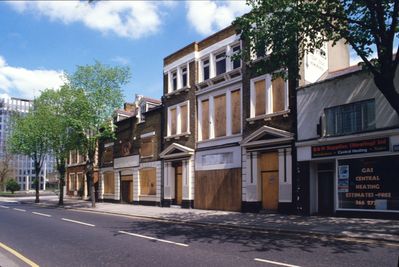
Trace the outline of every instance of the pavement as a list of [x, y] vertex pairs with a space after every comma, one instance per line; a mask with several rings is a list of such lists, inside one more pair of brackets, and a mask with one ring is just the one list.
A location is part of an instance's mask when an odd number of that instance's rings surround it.
[[[332, 238], [390, 242], [393, 243], [399, 243], [399, 221], [393, 220], [331, 217], [287, 215], [275, 214], [247, 213], [220, 211], [192, 209], [183, 209], [175, 207], [168, 208], [125, 204], [105, 203], [96, 203], [96, 208], [91, 208], [91, 202], [81, 200], [74, 198], [66, 197], [62, 208], [101, 213], [153, 219], [170, 222], [186, 224], [209, 227], [216, 227], [250, 231], [254, 231], [284, 234], [291, 234]], [[37, 205], [57, 207], [58, 199], [56, 196], [41, 197], [41, 202]], [[13, 198], [9, 201], [18, 201], [22, 203], [33, 203], [34, 199], [24, 198]], [[7, 201], [7, 198], [0, 197], [0, 201]]]

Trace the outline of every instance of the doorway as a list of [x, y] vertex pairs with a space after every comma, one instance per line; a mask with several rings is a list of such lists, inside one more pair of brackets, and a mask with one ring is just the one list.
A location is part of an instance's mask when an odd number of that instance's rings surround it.
[[177, 205], [181, 205], [182, 203], [182, 191], [183, 187], [182, 178], [183, 174], [182, 169], [182, 162], [180, 162], [174, 164], [175, 172], [175, 204]]
[[132, 191], [133, 180], [133, 176], [129, 175], [122, 175], [121, 178], [121, 199], [123, 203], [131, 203], [133, 200], [132, 195], [133, 189]]
[[262, 208], [266, 210], [275, 211], [279, 210], [278, 209], [279, 185], [278, 158], [278, 152], [270, 152], [266, 153], [262, 153], [259, 158], [259, 162], [261, 178], [262, 192]]
[[320, 215], [329, 216], [334, 214], [334, 175], [333, 166], [330, 167], [331, 164], [322, 164], [324, 165], [319, 164], [318, 167], [318, 187], [317, 185], [318, 191], [318, 212]]

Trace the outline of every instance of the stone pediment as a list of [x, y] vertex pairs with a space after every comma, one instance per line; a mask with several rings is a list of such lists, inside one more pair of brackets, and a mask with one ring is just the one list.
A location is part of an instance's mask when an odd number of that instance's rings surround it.
[[160, 153], [160, 157], [165, 159], [172, 158], [184, 157], [188, 157], [194, 154], [194, 149], [181, 145], [177, 143], [174, 143], [172, 144]]
[[278, 144], [290, 141], [294, 139], [294, 134], [283, 130], [267, 126], [263, 126], [245, 138], [241, 143], [242, 146], [247, 147], [270, 145]]

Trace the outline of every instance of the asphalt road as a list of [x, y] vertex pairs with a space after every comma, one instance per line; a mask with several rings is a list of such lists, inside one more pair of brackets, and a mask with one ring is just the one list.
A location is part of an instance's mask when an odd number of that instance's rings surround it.
[[13, 249], [39, 266], [205, 266], [398, 266], [399, 245], [389, 244], [333, 240], [285, 235], [274, 235], [197, 226], [184, 225], [152, 220], [92, 213], [54, 208], [48, 208], [25, 204], [0, 202], [0, 266], [30, 266], [13, 254], [1, 247], [1, 244]]

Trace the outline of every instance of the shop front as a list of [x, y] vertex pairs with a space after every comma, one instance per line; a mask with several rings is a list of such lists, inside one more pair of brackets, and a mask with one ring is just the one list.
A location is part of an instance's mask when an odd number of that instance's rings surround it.
[[[302, 206], [304, 213], [326, 215], [367, 217], [382, 218], [399, 218], [399, 153], [395, 149], [395, 145], [399, 140], [398, 136], [393, 136], [355, 141], [298, 147], [298, 175], [301, 187], [300, 196]], [[305, 161], [306, 156], [310, 156], [309, 160]]]

